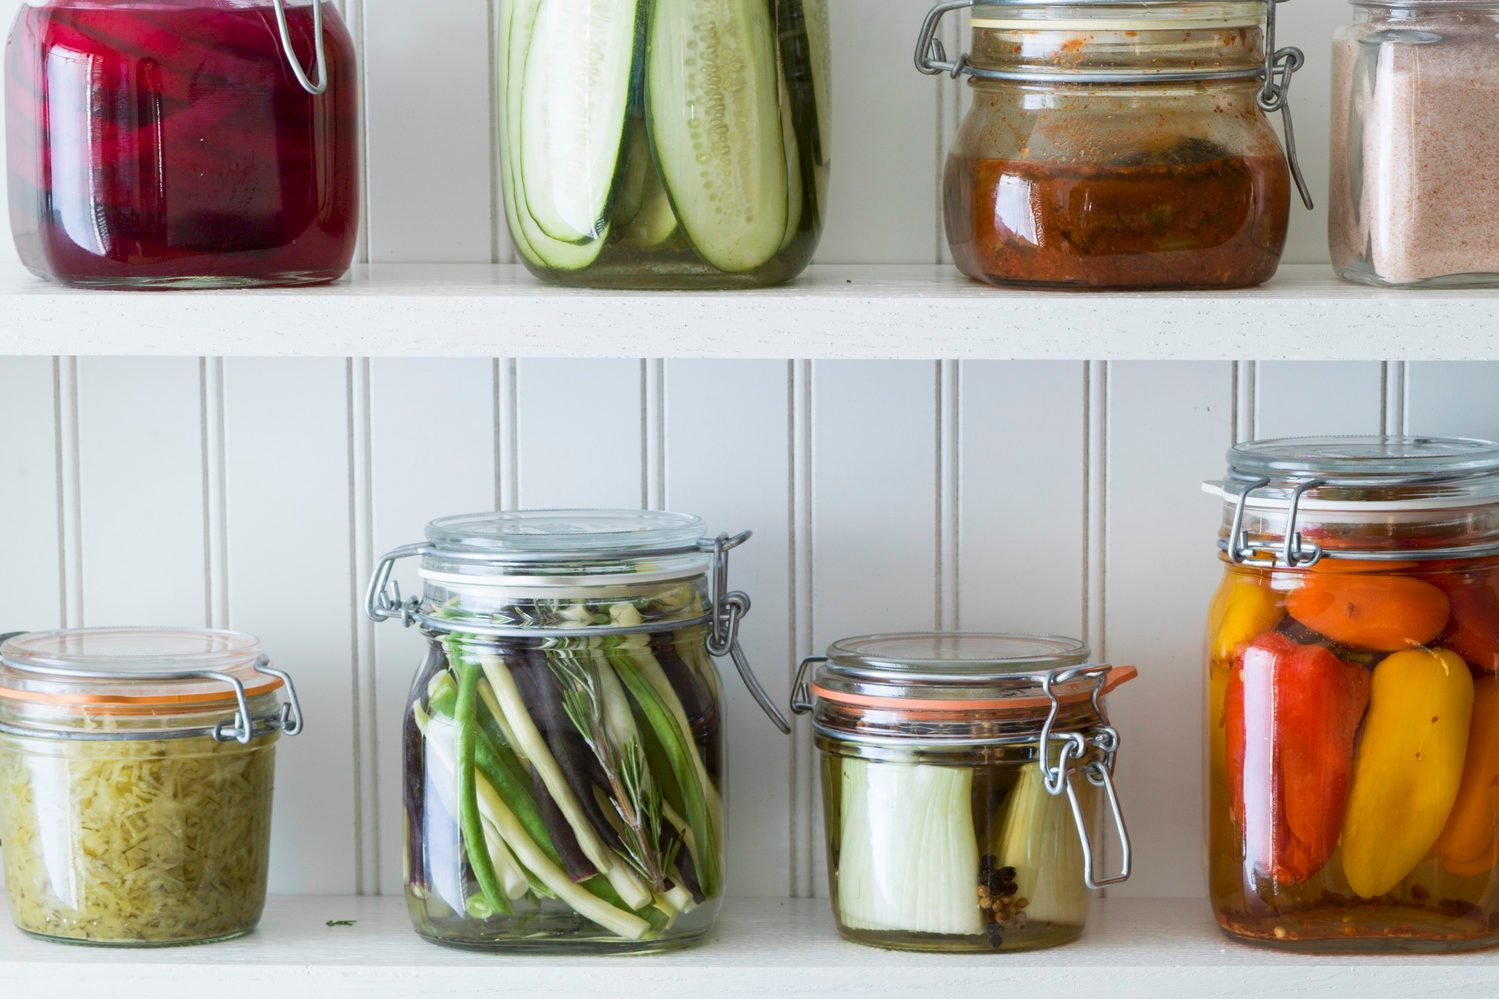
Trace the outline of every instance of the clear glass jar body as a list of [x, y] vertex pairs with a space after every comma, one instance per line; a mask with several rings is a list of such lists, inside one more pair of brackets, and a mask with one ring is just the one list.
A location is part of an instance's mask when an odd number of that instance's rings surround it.
[[[1256, 100], [1261, 84], [1253, 79], [1160, 83], [1150, 77], [1167, 72], [1252, 72], [1264, 62], [1263, 3], [1214, 4], [1214, 20], [1190, 2], [1144, 12], [1079, 5], [975, 13], [972, 64], [982, 70], [1030, 74], [1030, 81], [971, 79], [973, 101], [947, 160], [943, 191], [948, 239], [958, 268], [976, 280], [1002, 285], [1092, 288], [1229, 288], [1262, 284], [1277, 270], [1289, 223], [1290, 175], [1279, 141]], [[1089, 73], [1126, 74], [1122, 82], [1080, 82]], [[1223, 7], [1240, 11], [1234, 27], [1223, 27]]]
[[[1045, 711], [1023, 720], [1003, 719], [991, 712], [954, 714], [896, 710], [884, 711], [820, 704], [817, 715], [830, 894], [840, 934], [853, 942], [897, 950], [979, 953], [1030, 950], [1068, 943], [1082, 935], [1090, 905], [1077, 826], [1066, 795], [1051, 795], [1044, 786], [1037, 741]], [[1017, 741], [1007, 745], [941, 746], [933, 737], [933, 721], [949, 735], [964, 729], [972, 736], [1013, 735]], [[827, 727], [880, 730], [882, 739], [905, 737], [909, 746], [875, 745], [830, 734]], [[1074, 783], [1091, 836], [1097, 829], [1096, 791], [1085, 780]], [[1091, 711], [1073, 706], [1062, 714], [1061, 728], [1086, 732]]]
[[1331, 155], [1330, 246], [1334, 266], [1343, 278], [1373, 285], [1399, 287], [1479, 287], [1499, 285], [1499, 237], [1489, 222], [1499, 210], [1499, 167], [1495, 166], [1491, 137], [1499, 126], [1499, 4], [1432, 0], [1358, 4], [1356, 22], [1338, 31], [1334, 43]]
[[819, 240], [826, 211], [831, 152], [830, 59], [827, 0], [788, 0], [768, 5], [747, 0], [681, 4], [594, 3], [585, 23], [532, 0], [501, 0], [500, 58], [501, 172], [510, 235], [521, 260], [538, 278], [564, 285], [628, 288], [747, 288], [781, 284], [806, 268]]
[[[578, 575], [577, 585], [542, 589], [451, 577], [428, 580], [422, 605], [444, 621], [414, 684], [405, 724], [407, 909], [418, 933], [435, 942], [479, 949], [513, 951], [645, 952], [679, 947], [698, 940], [711, 929], [721, 902], [724, 871], [724, 701], [717, 672], [706, 650], [708, 593], [701, 555], [694, 557], [698, 572], [670, 572], [668, 559], [656, 563], [671, 580], [631, 582], [627, 576]], [[640, 625], [660, 626], [656, 632], [570, 638], [484, 635], [484, 627], [566, 628]], [[459, 777], [467, 771], [475, 776], [469, 787]]]
[[[0, 700], [0, 722], [62, 737], [0, 733], [0, 842], [4, 842], [5, 886], [15, 924], [29, 935], [66, 943], [145, 947], [207, 943], [240, 936], [254, 929], [263, 911], [268, 875], [276, 732], [262, 734], [246, 745], [204, 737], [171, 738], [170, 729], [213, 725], [225, 719], [223, 711], [194, 714], [172, 711], [124, 716]], [[256, 718], [276, 715], [274, 694], [249, 701]], [[76, 736], [106, 732], [133, 735], [122, 741], [83, 740]]]
[[[36, 0], [22, 5], [6, 49], [6, 122], [10, 217], [21, 260], [36, 275], [69, 285], [110, 288], [189, 288], [311, 284], [338, 279], [351, 263], [358, 229], [357, 92], [353, 42], [333, 3], [321, 2], [328, 90], [313, 96], [297, 81], [283, 49], [271, 0]], [[292, 52], [315, 78], [313, 8], [309, 0], [287, 0]]]
[[[1499, 558], [1422, 558], [1420, 550], [1492, 541], [1499, 536], [1499, 506], [1441, 507], [1352, 514], [1304, 510], [1297, 522], [1304, 538], [1331, 550], [1410, 552], [1410, 558], [1391, 561], [1329, 558], [1297, 570], [1228, 564], [1210, 611], [1207, 634], [1207, 838], [1211, 904], [1222, 929], [1238, 939], [1279, 948], [1312, 951], [1442, 951], [1499, 944], [1499, 656]], [[1283, 538], [1285, 511], [1249, 509], [1244, 525], [1250, 537]], [[1233, 510], [1229, 504], [1221, 536], [1227, 538]]]

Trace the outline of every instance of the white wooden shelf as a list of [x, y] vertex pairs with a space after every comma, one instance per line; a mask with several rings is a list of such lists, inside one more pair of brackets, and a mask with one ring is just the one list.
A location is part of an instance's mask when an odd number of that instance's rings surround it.
[[[772, 996], [780, 997], [1015, 996], [1030, 999], [1217, 997], [1230, 999], [1361, 994], [1364, 999], [1444, 994], [1487, 995], [1499, 967], [1499, 951], [1441, 957], [1334, 957], [1289, 955], [1232, 944], [1219, 934], [1202, 900], [1106, 900], [1096, 907], [1084, 940], [1066, 947], [1024, 954], [953, 956], [900, 954], [851, 945], [836, 937], [826, 900], [731, 899], [711, 940], [673, 954], [622, 958], [488, 955], [433, 946], [412, 934], [400, 898], [274, 898], [259, 931], [243, 940], [208, 947], [134, 951], [70, 947], [26, 939], [8, 924], [0, 929], [0, 979], [6, 996], [91, 996], [240, 999], [280, 996], [352, 997], [471, 996], [570, 999]], [[356, 920], [353, 926], [327, 926], [328, 920]]]
[[71, 290], [47, 284], [14, 265], [0, 269], [0, 355], [595, 357], [1125, 359], [1499, 359], [1499, 291], [1399, 292], [1341, 283], [1323, 266], [1288, 266], [1264, 288], [1228, 293], [1059, 293], [992, 289], [970, 282], [948, 266], [818, 266], [789, 286], [764, 291], [686, 293], [578, 291], [543, 286], [515, 265], [382, 265], [362, 268], [332, 287], [296, 290], [131, 293]]

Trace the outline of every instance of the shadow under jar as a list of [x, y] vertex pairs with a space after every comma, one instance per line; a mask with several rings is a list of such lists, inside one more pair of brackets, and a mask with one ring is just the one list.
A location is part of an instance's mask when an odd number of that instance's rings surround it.
[[[790, 729], [754, 679], [737, 641], [738, 623], [750, 604], [744, 593], [727, 591], [727, 554], [749, 535], [704, 539], [698, 517], [644, 511], [528, 511], [447, 517], [428, 525], [427, 542], [394, 550], [377, 567], [366, 605], [371, 618], [420, 625], [429, 645], [411, 692], [404, 732], [407, 902], [416, 932], [434, 942], [494, 951], [645, 952], [681, 947], [702, 938], [714, 924], [725, 886], [725, 698], [712, 657], [731, 656], [751, 692], [784, 732]], [[404, 602], [390, 576], [397, 560], [420, 557], [423, 595]]]
[[1207, 634], [1207, 837], [1211, 905], [1225, 933], [1251, 943], [1304, 951], [1452, 951], [1499, 944], [1499, 471], [1499, 444], [1487, 441], [1395, 436], [1307, 438], [1250, 442], [1231, 449], [1227, 478], [1206, 485], [1225, 501], [1219, 539], [1225, 573], [1210, 610]]
[[[835, 642], [825, 656], [804, 660], [793, 690], [793, 711], [811, 714], [821, 763], [830, 891], [840, 934], [857, 943], [899, 950], [953, 952], [1019, 951], [1065, 944], [1082, 935], [1093, 889], [1125, 881], [1130, 874], [1130, 845], [1111, 775], [1120, 739], [1104, 711], [1103, 695], [1136, 675], [1133, 668], [1089, 664], [1087, 645], [1068, 638], [970, 633], [868, 635]], [[1095, 876], [1098, 797], [1104, 797], [1121, 848], [1120, 875], [1106, 879]]]
[[[1299, 49], [1274, 50], [1274, 3], [1257, 0], [958, 0], [933, 8], [918, 47], [917, 66], [925, 73], [968, 76], [973, 101], [950, 150], [944, 177], [945, 224], [955, 263], [964, 274], [990, 284], [1050, 288], [1151, 289], [1247, 287], [1273, 277], [1285, 246], [1292, 176], [1311, 207], [1292, 149], [1289, 165], [1265, 111], [1282, 110], [1291, 133], [1287, 98], [1291, 77], [1304, 60]], [[936, 36], [944, 13], [972, 6], [972, 53], [950, 62]]]
[[5, 885], [14, 922], [26, 934], [63, 943], [140, 947], [209, 943], [243, 935], [256, 927], [264, 906], [268, 878], [275, 751], [280, 736], [300, 733], [303, 719], [289, 675], [272, 667], [254, 637], [221, 631], [102, 628], [28, 633], [10, 637], [0, 648], [0, 839], [4, 845]]
[[509, 232], [521, 260], [538, 278], [564, 285], [627, 288], [750, 288], [781, 284], [798, 275], [812, 259], [826, 212], [831, 150], [829, 0], [603, 0], [571, 5], [528, 0], [500, 0], [499, 44], [501, 171]]
[[22, 4], [6, 49], [6, 123], [10, 218], [22, 264], [39, 277], [81, 287], [161, 289], [317, 284], [341, 277], [352, 260], [358, 228], [357, 91], [353, 42], [333, 3], [305, 0], [29, 0]]

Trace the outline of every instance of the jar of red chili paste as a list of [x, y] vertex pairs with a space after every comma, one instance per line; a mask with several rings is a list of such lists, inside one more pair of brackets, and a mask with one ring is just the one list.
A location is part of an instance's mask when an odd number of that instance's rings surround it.
[[[917, 48], [917, 66], [923, 73], [968, 77], [974, 99], [949, 155], [944, 191], [947, 230], [955, 261], [964, 274], [992, 284], [1084, 288], [1233, 288], [1261, 284], [1276, 272], [1286, 238], [1292, 179], [1310, 208], [1310, 197], [1297, 165], [1287, 97], [1292, 76], [1305, 60], [1298, 48], [1275, 49], [1275, 2], [1251, 0], [952, 0], [932, 8]], [[944, 14], [972, 7], [972, 52], [949, 61], [937, 35]], [[1288, 158], [1266, 116], [1283, 112]]]

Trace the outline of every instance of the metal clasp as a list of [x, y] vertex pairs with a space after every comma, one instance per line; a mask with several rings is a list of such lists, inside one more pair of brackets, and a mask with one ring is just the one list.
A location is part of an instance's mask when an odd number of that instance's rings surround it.
[[368, 616], [377, 623], [399, 617], [406, 628], [416, 623], [420, 607], [420, 598], [402, 599], [399, 583], [391, 579], [396, 562], [404, 558], [426, 554], [430, 548], [425, 542], [398, 547], [385, 554], [377, 564], [366, 592], [365, 609]]
[[711, 614], [707, 648], [711, 655], [718, 658], [729, 657], [750, 693], [765, 713], [784, 734], [791, 733], [791, 726], [759, 681], [742, 650], [738, 637], [739, 624], [751, 607], [750, 598], [743, 591], [728, 591], [728, 555], [730, 551], [748, 541], [753, 532], [746, 531], [736, 535], [721, 534], [710, 542], [706, 541], [699, 545], [701, 549], [712, 554], [714, 559], [710, 579]]
[[1309, 211], [1314, 208], [1313, 198], [1300, 166], [1297, 152], [1293, 119], [1289, 101], [1292, 79], [1295, 73], [1305, 65], [1304, 51], [1294, 46], [1276, 48], [1276, 22], [1278, 5], [1286, 0], [1272, 0], [1268, 6], [1265, 34], [1265, 49], [1266, 55], [1264, 84], [1256, 102], [1265, 113], [1281, 112], [1288, 165], [1304, 205]]
[[[247, 746], [256, 735], [244, 685], [237, 677], [217, 671], [204, 671], [193, 675], [221, 681], [232, 687], [237, 705], [232, 727], [228, 721], [220, 721], [211, 729], [210, 736], [216, 742], [234, 741]], [[280, 678], [287, 692], [288, 701], [282, 704], [278, 722], [281, 732], [288, 736], [297, 736], [304, 728], [301, 706], [289, 673], [269, 666], [269, 656], [262, 655], [254, 665], [254, 671]]]
[[[1118, 731], [1109, 722], [1102, 698], [1111, 667], [1103, 665], [1083, 665], [1048, 672], [1041, 677], [1043, 691], [1051, 702], [1039, 741], [1039, 760], [1046, 789], [1052, 796], [1067, 795], [1079, 836], [1084, 862], [1084, 882], [1087, 889], [1094, 890], [1121, 883], [1129, 878], [1132, 870], [1132, 847], [1127, 825], [1112, 777], [1120, 739]], [[1111, 877], [1095, 876], [1095, 856], [1087, 823], [1073, 779], [1079, 772], [1093, 785], [1103, 788], [1121, 845], [1120, 873]], [[1082, 678], [1095, 680], [1091, 701], [1099, 722], [1089, 739], [1079, 732], [1055, 733], [1054, 728], [1062, 703], [1056, 693], [1056, 687]], [[1061, 746], [1055, 766], [1051, 763], [1052, 741], [1060, 741]]]
[[812, 667], [829, 662], [828, 656], [812, 656], [804, 658], [800, 663], [792, 687], [790, 705], [793, 712], [799, 715], [812, 711], [814, 707], [810, 686], [810, 672]]
[[274, 7], [281, 43], [287, 60], [298, 83], [311, 95], [320, 96], [327, 91], [328, 79], [323, 24], [322, 0], [311, 0], [314, 34], [316, 83], [310, 80], [299, 61], [293, 49], [286, 9], [286, 0], [274, 0]]
[[1242, 525], [1251, 493], [1270, 485], [1270, 478], [1261, 477], [1244, 485], [1236, 503], [1227, 541], [1223, 546], [1231, 562], [1237, 564], [1264, 560], [1260, 557], [1270, 552], [1272, 565], [1277, 560], [1287, 568], [1304, 568], [1317, 564], [1325, 554], [1320, 544], [1305, 542], [1297, 526], [1300, 502], [1306, 493], [1325, 484], [1324, 479], [1311, 479], [1298, 483], [1291, 491], [1287, 509], [1283, 540], [1277, 554], [1272, 544], [1251, 541]]
[[952, 62], [948, 60], [943, 43], [937, 36], [941, 21], [948, 13], [974, 6], [974, 0], [950, 0], [933, 7], [925, 17], [918, 40], [915, 56], [915, 67], [924, 74], [933, 76], [945, 73], [955, 79], [963, 74], [968, 65], [968, 57], [965, 53]]

